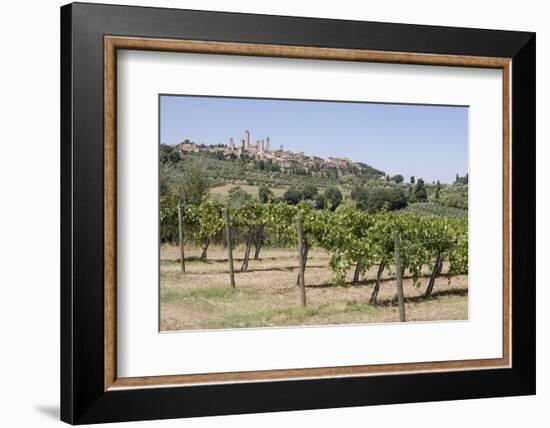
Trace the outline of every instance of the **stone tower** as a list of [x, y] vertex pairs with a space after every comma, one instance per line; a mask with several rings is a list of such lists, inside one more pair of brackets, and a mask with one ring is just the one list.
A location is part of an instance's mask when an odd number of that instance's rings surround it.
[[250, 139], [250, 134], [249, 130], [245, 130], [244, 137], [244, 149], [247, 150], [249, 149]]

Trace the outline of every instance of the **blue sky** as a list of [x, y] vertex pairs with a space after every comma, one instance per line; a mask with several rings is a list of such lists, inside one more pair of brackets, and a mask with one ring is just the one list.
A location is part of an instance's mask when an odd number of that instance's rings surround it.
[[243, 136], [245, 128], [249, 130], [251, 143], [269, 136], [272, 149], [282, 144], [286, 150], [303, 151], [307, 155], [347, 157], [354, 161], [360, 161], [393, 175], [399, 173], [408, 181], [411, 174], [428, 182], [439, 180], [443, 183], [451, 183], [457, 174], [466, 175], [468, 166], [468, 108], [461, 106], [438, 106], [264, 99], [161, 95], [160, 103], [160, 142], [164, 144], [176, 144], [186, 139], [205, 144], [227, 144], [232, 136], [237, 144]]

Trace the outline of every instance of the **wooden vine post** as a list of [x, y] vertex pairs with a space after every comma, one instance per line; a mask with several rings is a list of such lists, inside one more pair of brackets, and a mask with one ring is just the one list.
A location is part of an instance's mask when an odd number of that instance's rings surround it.
[[385, 262], [381, 261], [379, 265], [376, 280], [375, 286], [371, 295], [370, 299], [370, 303], [375, 304], [377, 303], [377, 298], [379, 291], [381, 283], [381, 277], [385, 267]]
[[241, 268], [241, 272], [246, 272], [248, 269], [249, 259], [252, 242], [252, 229], [250, 225], [248, 228], [246, 243], [245, 252], [243, 259], [243, 262]]
[[234, 269], [233, 258], [232, 247], [232, 243], [231, 228], [229, 214], [227, 206], [224, 210], [224, 217], [226, 237], [227, 248], [228, 254], [228, 258], [230, 277], [230, 282], [231, 288], [235, 289]]
[[180, 267], [182, 272], [186, 271], [185, 267], [184, 246], [184, 236], [183, 213], [183, 209], [180, 202], [179, 204], [178, 202], [178, 222], [179, 236], [180, 258]]
[[298, 245], [299, 261], [299, 280], [300, 296], [301, 306], [304, 307], [306, 306], [305, 279], [305, 267], [304, 240], [304, 236], [303, 225], [301, 217], [298, 215], [296, 220], [297, 226]]
[[[304, 277], [305, 275], [305, 270], [307, 267], [308, 254], [310, 245], [309, 244], [306, 239], [304, 239], [302, 249], [303, 247], [303, 257], [304, 263], [303, 261], [304, 269]], [[300, 274], [298, 273], [296, 281], [296, 284], [299, 288], [300, 282]]]
[[404, 322], [406, 321], [404, 301], [404, 296], [402, 280], [403, 271], [402, 270], [400, 254], [400, 235], [397, 229], [394, 233], [394, 253], [395, 259], [396, 281], [398, 302], [399, 306], [399, 310], [400, 322]]
[[435, 284], [435, 282], [436, 278], [442, 267], [442, 261], [441, 252], [438, 252], [437, 255], [431, 275], [429, 281], [428, 285], [425, 292], [425, 297], [430, 298]]

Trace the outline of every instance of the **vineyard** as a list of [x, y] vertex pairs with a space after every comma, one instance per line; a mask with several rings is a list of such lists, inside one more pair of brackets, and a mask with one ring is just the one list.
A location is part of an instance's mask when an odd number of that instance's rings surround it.
[[[284, 289], [286, 306], [279, 310], [288, 311], [299, 318], [294, 322], [308, 324], [307, 313], [314, 319], [319, 310], [329, 311], [333, 302], [323, 302], [318, 290], [322, 284], [325, 299], [327, 291], [339, 296], [338, 301], [355, 314], [375, 314], [386, 308], [400, 307], [394, 321], [404, 318], [404, 301], [433, 306], [435, 285], [443, 279], [447, 285], [456, 277], [462, 298], [467, 290], [468, 253], [468, 226], [466, 218], [381, 210], [373, 214], [344, 204], [336, 209], [313, 209], [305, 203], [293, 205], [272, 201], [265, 203], [255, 200], [237, 207], [206, 197], [200, 204], [181, 205], [169, 199], [161, 200], [161, 238], [167, 255], [161, 262], [161, 304], [181, 305], [189, 313], [198, 310], [196, 306], [209, 306], [212, 311], [217, 298], [224, 302], [218, 310], [223, 311], [231, 301], [243, 308], [250, 299], [257, 304], [262, 300], [261, 289], [271, 294], [267, 301], [279, 298]], [[285, 325], [290, 321], [280, 322], [263, 320], [257, 321], [245, 320], [244, 326]], [[241, 321], [205, 324], [214, 328], [243, 326]], [[459, 315], [437, 313], [438, 319], [465, 318], [463, 310]], [[186, 325], [171, 325], [167, 321], [166, 328], [194, 328]], [[334, 316], [325, 322], [350, 322]], [[264, 311], [262, 317], [272, 319], [282, 316], [268, 315]], [[186, 282], [195, 286], [186, 290]], [[409, 315], [410, 320], [423, 318]], [[271, 285], [264, 283], [275, 280]]]

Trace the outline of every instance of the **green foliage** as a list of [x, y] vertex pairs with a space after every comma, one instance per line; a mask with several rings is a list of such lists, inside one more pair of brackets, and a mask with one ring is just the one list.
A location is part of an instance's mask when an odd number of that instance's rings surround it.
[[359, 184], [357, 184], [353, 186], [351, 191], [350, 196], [352, 200], [356, 201], [357, 205], [358, 208], [362, 209], [366, 209], [366, 202], [369, 197], [369, 191], [368, 191], [366, 186]]
[[329, 265], [335, 276], [334, 280], [336, 284], [344, 284], [347, 273], [351, 266], [358, 263], [363, 272], [377, 262], [388, 266], [393, 263], [394, 253], [394, 232], [399, 229], [401, 236], [401, 255], [403, 268], [409, 271], [413, 278], [414, 283], [418, 286], [422, 268], [426, 265], [433, 269], [433, 260], [438, 254], [450, 262], [449, 276], [467, 272], [467, 221], [463, 219], [419, 216], [408, 214], [397, 215], [384, 211], [373, 214], [350, 207], [338, 210], [334, 213], [327, 211], [310, 211], [308, 215], [302, 215], [308, 238], [330, 253]]
[[178, 152], [174, 151], [172, 151], [169, 156], [169, 160], [174, 163], [179, 161], [181, 158], [180, 154]]
[[324, 209], [326, 205], [326, 198], [324, 193], [320, 193], [315, 196], [315, 208], [320, 209]]
[[199, 205], [184, 205], [184, 220], [187, 225], [191, 225], [191, 228], [186, 228], [186, 233], [194, 241], [201, 244], [211, 239], [224, 228], [223, 213], [223, 205], [206, 197]]
[[[259, 230], [263, 230], [268, 223], [270, 224], [272, 203], [263, 204], [257, 200], [253, 200], [243, 206], [235, 209], [230, 209], [229, 213], [231, 224], [233, 227], [233, 242], [246, 242], [248, 246], [250, 243], [251, 236], [257, 234]], [[289, 238], [285, 237], [278, 242], [279, 245], [284, 245], [288, 243], [284, 240]]]
[[468, 225], [466, 221], [449, 222], [449, 232], [453, 239], [452, 244], [447, 250], [447, 255], [450, 262], [450, 267], [447, 274], [449, 281], [452, 276], [468, 272]]
[[159, 150], [159, 156], [160, 164], [169, 164], [179, 162], [181, 159], [179, 152], [172, 146], [161, 144]]
[[252, 201], [253, 197], [239, 186], [233, 186], [228, 192], [229, 201], [229, 206], [237, 208], [245, 205]]
[[463, 209], [450, 207], [445, 206], [438, 203], [428, 202], [422, 203], [413, 203], [408, 205], [405, 209], [400, 211], [422, 216], [437, 216], [468, 218], [468, 213], [467, 209]]
[[283, 194], [282, 199], [288, 204], [292, 205], [296, 205], [303, 199], [303, 195], [301, 191], [295, 187], [291, 187]]
[[318, 193], [318, 190], [316, 186], [306, 185], [300, 189], [293, 187], [289, 188], [282, 196], [283, 201], [290, 205], [296, 205], [301, 202], [306, 202], [312, 208], [325, 209], [325, 208], [333, 210], [337, 208], [343, 200], [343, 196], [340, 190], [335, 186], [328, 186], [323, 193]]
[[350, 198], [345, 198], [342, 202], [336, 209], [335, 211], [348, 210], [353, 209], [357, 209], [357, 202]]
[[407, 199], [402, 190], [398, 187], [377, 187], [367, 188], [364, 186], [355, 186], [351, 192], [351, 198], [356, 201], [358, 208], [373, 213], [377, 212], [383, 209], [384, 207], [390, 210], [395, 210], [404, 208], [407, 204]]
[[307, 200], [313, 200], [318, 193], [318, 187], [312, 184], [305, 184], [302, 189], [302, 199]]
[[[160, 146], [160, 240], [174, 242], [178, 241], [178, 202], [182, 202], [185, 240], [207, 247], [207, 243], [215, 239], [223, 243], [223, 209], [228, 206], [236, 242], [242, 241], [250, 229], [265, 231], [266, 245], [296, 246], [296, 217], [301, 216], [307, 245], [324, 248], [330, 255], [329, 263], [336, 284], [344, 284], [350, 268], [358, 264], [362, 272], [377, 263], [383, 263], [389, 270], [394, 262], [394, 230], [400, 230], [402, 246], [401, 251], [402, 265], [411, 275], [418, 286], [422, 267], [431, 266], [438, 254], [448, 263], [449, 268], [446, 274], [450, 277], [468, 271], [468, 233], [467, 216], [468, 196], [468, 176], [458, 177], [454, 186], [426, 185], [422, 179], [410, 178], [411, 185], [402, 184], [404, 180], [401, 174], [390, 177], [365, 165], [361, 166], [351, 165], [345, 170], [330, 168], [312, 168], [307, 171], [297, 163], [283, 170], [271, 160], [259, 161], [248, 156], [232, 159], [200, 154], [181, 155], [173, 146]], [[231, 188], [226, 206], [208, 197], [209, 188], [216, 183], [223, 184], [229, 182], [259, 185], [257, 200], [238, 186]], [[282, 198], [283, 203], [276, 202], [270, 186], [289, 186]], [[350, 191], [351, 198], [344, 199], [343, 194]], [[407, 207], [408, 199], [415, 202]]]
[[319, 188], [339, 184], [340, 179], [351, 180], [358, 178], [365, 180], [376, 180], [385, 173], [362, 163], [351, 164], [346, 168], [339, 170], [335, 168], [314, 166], [308, 169], [307, 173], [297, 162], [294, 167], [281, 169], [280, 165], [271, 159], [263, 160], [258, 160], [246, 155], [239, 157], [232, 157], [226, 158], [215, 154], [203, 152], [199, 153], [188, 153], [182, 156], [178, 162], [169, 161], [169, 154], [177, 150], [172, 146], [161, 145], [161, 165], [172, 166], [171, 171], [176, 173], [185, 169], [188, 164], [198, 162], [203, 166], [202, 175], [211, 185], [214, 181], [220, 184], [231, 182], [248, 182], [256, 184], [265, 184], [271, 187], [294, 187], [302, 189], [304, 185], [310, 184]]
[[204, 176], [203, 172], [204, 166], [199, 162], [192, 162], [185, 165], [185, 169], [181, 173], [177, 175], [175, 185], [176, 189], [176, 193], [184, 204], [200, 204], [207, 194], [210, 184]]
[[327, 208], [331, 210], [335, 210], [342, 202], [343, 198], [341, 191], [335, 186], [330, 186], [325, 189], [324, 196], [324, 208]]
[[410, 202], [426, 202], [427, 200], [427, 193], [423, 179], [418, 179], [414, 188], [414, 190], [411, 197]]
[[160, 238], [161, 242], [177, 242], [178, 238], [178, 219], [177, 202], [176, 198], [165, 196], [160, 196], [160, 207], [159, 211], [160, 219]]
[[325, 232], [324, 236], [317, 239], [322, 245], [331, 255], [329, 264], [335, 275], [335, 283], [342, 285], [345, 281], [346, 273], [351, 266], [355, 263], [360, 262], [363, 270], [368, 269], [374, 262], [374, 249], [371, 231], [373, 224], [374, 217], [363, 211], [355, 209], [343, 209], [338, 211], [329, 218], [329, 227]]
[[439, 201], [438, 202], [442, 205], [453, 208], [464, 209], [468, 209], [468, 196], [467, 191], [460, 191], [460, 189], [446, 189], [440, 193]]
[[398, 184], [402, 183], [404, 180], [404, 179], [403, 175], [399, 174], [392, 176], [391, 179], [391, 180]]
[[281, 203], [271, 203], [265, 205], [266, 208], [267, 218], [266, 218], [268, 230], [278, 242], [287, 243], [295, 243], [296, 235], [296, 226], [295, 221], [298, 210], [298, 207]]
[[258, 197], [260, 201], [260, 202], [265, 203], [272, 201], [274, 199], [274, 195], [273, 193], [266, 184], [260, 184], [258, 191]]
[[[265, 203], [249, 198], [244, 203], [237, 205], [229, 203], [232, 225], [236, 228], [264, 228], [279, 242], [295, 246], [297, 237], [296, 219], [299, 214], [303, 222], [305, 238], [308, 245], [321, 247], [330, 254], [329, 265], [334, 274], [334, 284], [345, 285], [346, 275], [352, 266], [359, 264], [362, 272], [377, 263], [383, 263], [389, 269], [394, 262], [394, 234], [397, 229], [401, 236], [401, 256], [403, 268], [411, 274], [416, 285], [420, 284], [420, 277], [423, 266], [433, 268], [434, 259], [438, 256], [449, 262], [448, 277], [468, 271], [468, 224], [466, 218], [414, 214], [409, 212], [394, 213], [384, 209], [373, 212], [356, 208], [355, 201], [348, 200], [333, 211], [329, 209], [314, 209], [302, 200], [295, 205], [270, 201]], [[222, 216], [224, 205], [205, 197], [199, 204], [188, 204], [184, 206], [183, 216], [187, 241], [193, 241], [202, 245], [212, 239], [222, 231], [224, 224]], [[177, 200], [169, 197], [161, 197], [161, 239], [173, 239], [177, 234]], [[236, 189], [231, 195], [239, 195], [242, 190]], [[328, 201], [330, 193], [325, 192]]]

